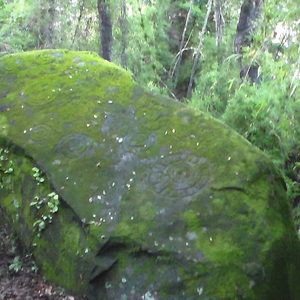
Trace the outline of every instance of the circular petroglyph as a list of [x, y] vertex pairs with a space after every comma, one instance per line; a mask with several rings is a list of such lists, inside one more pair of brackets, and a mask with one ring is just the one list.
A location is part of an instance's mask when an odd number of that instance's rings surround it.
[[47, 144], [51, 137], [54, 133], [54, 130], [50, 127], [46, 125], [42, 124], [38, 125], [36, 125], [31, 128], [28, 129], [27, 132], [29, 139], [29, 141], [34, 143], [37, 144]]
[[[30, 100], [30, 105], [38, 106], [42, 106], [43, 105], [48, 104], [56, 100], [56, 99], [53, 95], [53, 90], [49, 85], [48, 79], [45, 77], [38, 82], [31, 85], [30, 86], [26, 92], [26, 94]], [[41, 95], [37, 98], [36, 95]]]
[[64, 136], [63, 139], [62, 137], [55, 147], [55, 149], [56, 153], [64, 157], [69, 158], [74, 158], [87, 156], [95, 154], [94, 153], [93, 144], [93, 139], [86, 135], [78, 133], [75, 133]]
[[208, 164], [205, 158], [197, 156], [193, 154], [184, 152], [182, 153], [176, 153], [160, 159], [150, 166], [148, 168], [148, 174], [147, 181], [154, 189], [157, 194], [169, 198], [184, 198], [199, 195], [206, 182], [202, 177], [200, 170], [208, 167]]

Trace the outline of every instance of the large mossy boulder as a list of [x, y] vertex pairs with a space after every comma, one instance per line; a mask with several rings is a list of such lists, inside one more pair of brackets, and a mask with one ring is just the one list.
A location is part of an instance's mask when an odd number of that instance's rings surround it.
[[206, 115], [167, 98], [149, 93], [136, 85], [127, 72], [92, 53], [60, 50], [47, 50], [3, 56], [0, 61], [0, 201], [2, 218], [6, 218], [17, 233], [23, 246], [32, 252], [47, 279], [54, 281], [79, 295], [87, 295], [89, 299], [250, 299], [277, 300], [300, 299], [300, 270], [298, 260], [299, 245], [291, 218], [283, 180], [268, 158], [260, 151], [223, 124]]

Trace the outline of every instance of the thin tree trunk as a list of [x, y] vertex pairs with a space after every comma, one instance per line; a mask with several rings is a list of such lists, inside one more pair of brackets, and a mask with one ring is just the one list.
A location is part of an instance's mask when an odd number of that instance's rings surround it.
[[87, 19], [85, 28], [82, 35], [84, 40], [87, 41], [88, 36], [89, 38], [90, 33], [90, 29], [92, 21], [92, 17], [91, 17]]
[[215, 14], [216, 35], [216, 44], [218, 47], [220, 46], [222, 42], [223, 34], [224, 21], [222, 13], [222, 0], [214, 0]]
[[185, 36], [187, 29], [187, 28], [191, 14], [194, 2], [194, 0], [191, 0], [190, 7], [187, 15], [185, 24], [184, 29], [182, 35], [179, 51], [179, 54], [176, 66], [174, 84], [174, 89], [176, 88], [178, 80], [179, 74], [180, 66], [182, 59], [183, 48], [184, 46]]
[[99, 25], [100, 29], [101, 51], [101, 57], [106, 60], [111, 61], [112, 61], [112, 46], [113, 42], [112, 35], [112, 25], [110, 12], [109, 7], [109, 1], [103, 0], [98, 0]]
[[49, 2], [49, 7], [48, 12], [50, 17], [49, 21], [48, 26], [44, 27], [42, 27], [41, 36], [43, 41], [43, 45], [42, 48], [53, 48], [53, 42], [55, 23], [55, 5], [54, 0], [47, 0], [48, 4]]
[[211, 11], [212, 5], [213, 0], [209, 0], [208, 5], [208, 7], [204, 23], [202, 29], [199, 42], [192, 69], [189, 83], [188, 88], [187, 94], [187, 98], [190, 99], [191, 95], [194, 78], [197, 66], [199, 61], [203, 43], [204, 38], [208, 20], [209, 16]]
[[83, 13], [85, 2], [85, 0], [82, 0], [82, 2], [80, 6], [80, 10], [78, 18], [76, 27], [72, 41], [71, 49], [72, 48], [73, 48], [74, 43], [78, 32], [81, 20]]
[[121, 0], [121, 20], [120, 18], [122, 37], [122, 47], [121, 60], [121, 64], [123, 68], [127, 69], [127, 65], [126, 46], [126, 36], [127, 28], [126, 24], [127, 20], [126, 13], [126, 0]]

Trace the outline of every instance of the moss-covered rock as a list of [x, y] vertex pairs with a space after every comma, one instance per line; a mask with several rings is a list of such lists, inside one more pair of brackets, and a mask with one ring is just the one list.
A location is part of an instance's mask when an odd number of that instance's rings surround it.
[[47, 278], [79, 294], [86, 294], [91, 299], [300, 299], [300, 290], [297, 281], [300, 275], [298, 256], [299, 246], [291, 219], [282, 178], [265, 155], [223, 124], [199, 112], [166, 98], [146, 92], [135, 84], [127, 72], [92, 53], [61, 50], [46, 50], [4, 56], [0, 58], [0, 201], [2, 216], [10, 221], [24, 246], [32, 251]]

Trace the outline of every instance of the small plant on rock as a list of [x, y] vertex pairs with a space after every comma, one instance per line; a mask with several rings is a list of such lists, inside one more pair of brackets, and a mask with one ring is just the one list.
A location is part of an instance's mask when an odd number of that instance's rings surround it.
[[34, 222], [33, 226], [38, 229], [38, 236], [40, 236], [40, 232], [44, 230], [46, 226], [46, 222], [51, 223], [53, 218], [53, 214], [57, 212], [59, 207], [59, 196], [54, 192], [47, 194], [47, 197], [40, 197], [36, 196], [32, 202], [29, 205], [34, 207], [38, 210], [42, 209], [43, 212], [41, 216], [38, 220]]

